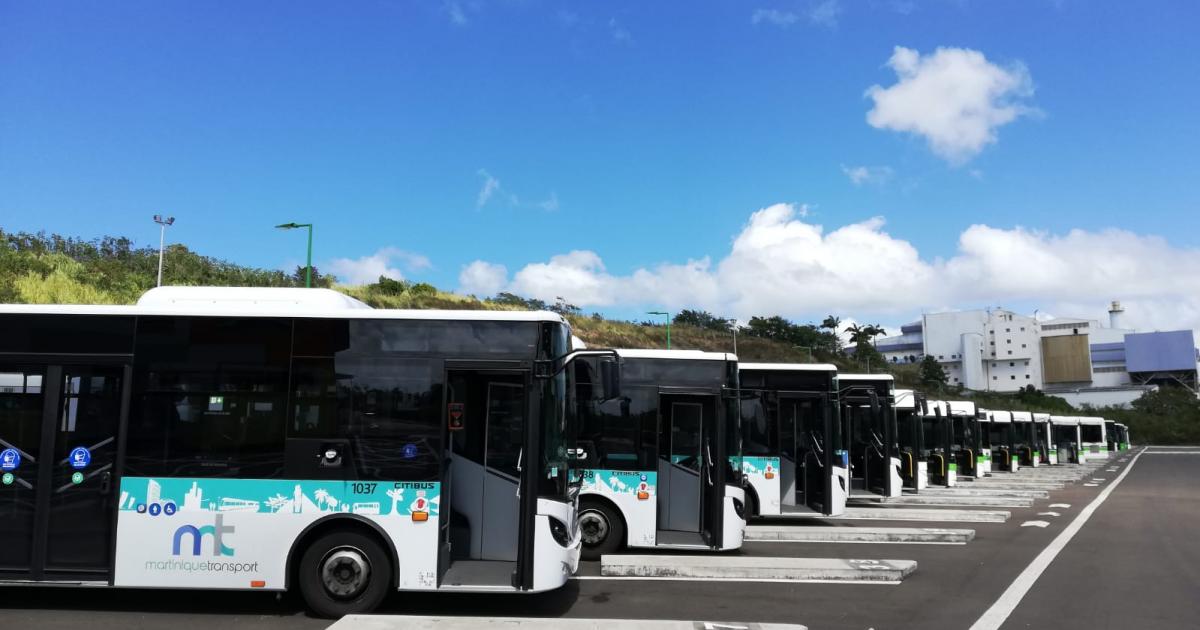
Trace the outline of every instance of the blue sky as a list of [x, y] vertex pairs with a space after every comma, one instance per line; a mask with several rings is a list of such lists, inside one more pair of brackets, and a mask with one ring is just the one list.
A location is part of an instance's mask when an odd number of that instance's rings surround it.
[[[827, 312], [899, 322], [924, 310], [985, 304], [1101, 313], [1108, 299], [1126, 297], [1133, 321], [1155, 327], [1200, 326], [1200, 290], [1165, 275], [1165, 264], [1200, 260], [1196, 180], [1200, 159], [1198, 4], [1190, 2], [979, 1], [965, 0], [661, 3], [565, 3], [516, 0], [484, 2], [265, 2], [223, 6], [176, 2], [0, 3], [0, 228], [44, 230], [86, 237], [120, 233], [147, 245], [157, 239], [154, 212], [178, 216], [169, 237], [201, 252], [260, 267], [280, 267], [303, 260], [303, 237], [270, 228], [289, 220], [316, 222], [316, 262], [346, 274], [382, 267], [447, 288], [519, 290], [544, 297], [563, 295], [592, 309], [629, 317], [651, 306], [697, 306], [740, 317], [772, 310], [804, 321]], [[934, 138], [962, 145], [962, 119], [928, 121], [940, 93], [918, 94], [891, 124], [869, 125], [871, 85], [887, 91], [899, 83], [896, 46], [925, 62], [954, 61], [1016, 83], [985, 100], [1014, 120], [984, 124], [993, 140], [950, 155], [930, 145]], [[821, 241], [829, 256], [793, 256], [803, 237], [776, 258], [738, 259], [730, 243], [793, 233], [807, 225], [822, 225], [826, 234], [860, 224], [866, 243]], [[1014, 242], [1070, 251], [1044, 263], [1059, 270], [1047, 279]], [[961, 239], [976, 223], [990, 226], [975, 251], [964, 254]], [[1113, 248], [1159, 256], [1112, 267]], [[788, 217], [780, 209], [756, 228], [751, 214], [779, 203], [792, 204]], [[478, 260], [492, 272], [465, 283], [463, 269]], [[881, 268], [849, 269], [868, 257], [896, 276], [873, 282]], [[757, 292], [744, 288], [767, 268], [772, 275]], [[992, 257], [1016, 254], [1012, 269], [998, 269]], [[805, 299], [810, 283], [826, 286]], [[876, 298], [847, 297], [869, 289]]]

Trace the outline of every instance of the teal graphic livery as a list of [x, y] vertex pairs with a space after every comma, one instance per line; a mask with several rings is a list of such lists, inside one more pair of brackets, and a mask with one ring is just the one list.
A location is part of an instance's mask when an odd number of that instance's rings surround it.
[[439, 514], [440, 484], [436, 482], [392, 482], [169, 478], [125, 477], [121, 482], [120, 511], [154, 516], [201, 512], [253, 512], [275, 514], [312, 514], [342, 512], [369, 515], [395, 515], [423, 521]]

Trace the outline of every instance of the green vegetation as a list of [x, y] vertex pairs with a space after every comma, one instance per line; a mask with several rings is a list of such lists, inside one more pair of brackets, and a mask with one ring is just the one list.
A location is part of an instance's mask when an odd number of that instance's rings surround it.
[[[1099, 415], [1128, 424], [1137, 443], [1200, 443], [1200, 401], [1189, 391], [1172, 387], [1143, 397], [1130, 409], [1077, 410], [1059, 398], [1028, 388], [1014, 394], [969, 391], [946, 386], [944, 370], [928, 356], [922, 364], [887, 364], [872, 344], [875, 337], [888, 334], [878, 325], [853, 325], [845, 327], [855, 348], [852, 354], [843, 353], [837, 334], [842, 327], [842, 318], [831, 314], [819, 324], [798, 324], [776, 315], [752, 317], [744, 326], [736, 326], [736, 350], [743, 361], [784, 362], [831, 362], [844, 372], [885, 371], [894, 375], [898, 386], [923, 390], [933, 397], [969, 398], [985, 408], [1037, 411], [1068, 415]], [[109, 237], [90, 241], [56, 235], [0, 232], [0, 303], [131, 304], [156, 284], [159, 251], [152, 247], [136, 247], [130, 239]], [[563, 314], [572, 324], [575, 334], [592, 347], [665, 348], [666, 328], [661, 322], [634, 322], [610, 320], [596, 314], [587, 315], [577, 306], [561, 300], [551, 303], [503, 292], [487, 300], [441, 291], [432, 285], [385, 278], [364, 286], [345, 286], [314, 268], [313, 285], [334, 288], [378, 308], [433, 309], [548, 310]], [[164, 282], [173, 285], [304, 287], [304, 267], [288, 272], [253, 268], [197, 254], [181, 244], [167, 246], [164, 255]], [[701, 310], [688, 309], [672, 318], [672, 348], [732, 352], [735, 344], [734, 320]]]

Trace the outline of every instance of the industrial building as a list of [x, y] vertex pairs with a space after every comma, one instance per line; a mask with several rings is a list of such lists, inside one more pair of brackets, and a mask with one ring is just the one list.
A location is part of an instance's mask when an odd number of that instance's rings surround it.
[[934, 356], [946, 371], [949, 384], [975, 390], [1013, 392], [1031, 385], [1047, 393], [1065, 398], [1073, 405], [1127, 405], [1147, 391], [1166, 383], [1196, 388], [1199, 355], [1192, 330], [1140, 332], [1122, 327], [1123, 308], [1115, 300], [1110, 306], [1108, 327], [1097, 320], [1081, 318], [1058, 318], [1043, 320], [1001, 308], [926, 314], [919, 321], [901, 326], [901, 335], [879, 339], [875, 347], [891, 363], [919, 362], [926, 356]]

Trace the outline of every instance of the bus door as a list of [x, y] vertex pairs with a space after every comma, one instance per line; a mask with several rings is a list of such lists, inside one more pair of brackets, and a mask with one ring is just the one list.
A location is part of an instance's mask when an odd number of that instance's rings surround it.
[[783, 505], [792, 505], [824, 513], [832, 492], [834, 454], [827, 441], [831, 422], [823, 395], [794, 395], [782, 394], [779, 402], [781, 469], [791, 469], [791, 474], [783, 473]]
[[537, 465], [537, 452], [529, 447], [527, 418], [531, 417], [528, 372], [518, 371], [452, 370], [447, 373], [445, 419], [448, 435], [448, 467], [442, 476], [446, 480], [440, 502], [451, 506], [449, 517], [441, 521], [443, 557], [439, 563], [444, 583], [473, 586], [488, 585], [525, 587], [518, 561], [526, 547], [525, 539], [533, 505], [527, 482], [526, 468]]
[[114, 494], [119, 427], [127, 414], [129, 373], [125, 364], [101, 365], [0, 365], [0, 541], [0, 575], [37, 580], [109, 581], [117, 500]]
[[663, 394], [660, 398], [657, 523], [657, 538], [660, 543], [671, 544], [702, 543], [709, 546], [720, 542], [714, 536], [723, 502], [723, 453], [719, 451], [721, 433], [719, 429], [715, 396]]

